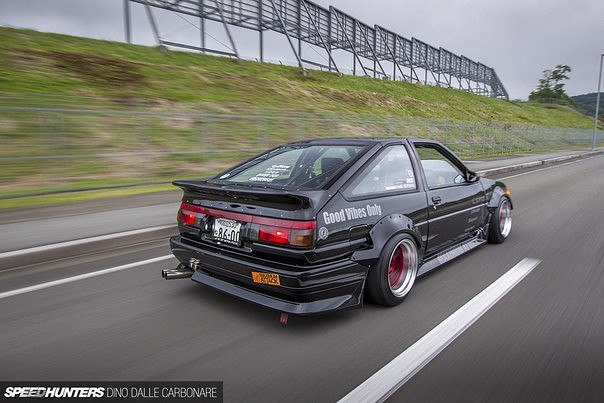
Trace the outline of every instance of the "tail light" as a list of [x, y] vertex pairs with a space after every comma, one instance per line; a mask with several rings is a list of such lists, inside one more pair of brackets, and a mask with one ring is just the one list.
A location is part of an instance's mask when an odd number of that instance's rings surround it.
[[206, 213], [205, 211], [206, 209], [202, 207], [182, 202], [177, 216], [177, 221], [191, 226], [199, 226], [202, 217], [204, 217]]
[[193, 211], [188, 210], [182, 207], [181, 207], [178, 214], [178, 221], [184, 223], [188, 225], [194, 226], [197, 218], [197, 213]]
[[178, 222], [193, 226], [199, 226], [203, 218], [207, 216], [212, 217], [225, 218], [237, 221], [247, 225], [248, 229], [248, 240], [270, 244], [305, 248], [312, 247], [314, 243], [316, 225], [316, 221], [299, 221], [271, 218], [213, 209], [194, 205], [183, 202], [180, 207], [178, 214]]
[[[299, 228], [289, 228], [260, 225], [258, 231], [258, 240], [262, 242], [282, 245], [286, 245], [300, 247], [312, 247], [314, 240], [314, 228], [301, 229]], [[314, 223], [314, 221], [307, 223]]]

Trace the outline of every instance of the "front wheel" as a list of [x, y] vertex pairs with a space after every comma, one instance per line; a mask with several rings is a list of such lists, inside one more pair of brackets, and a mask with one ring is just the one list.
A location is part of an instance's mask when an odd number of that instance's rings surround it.
[[382, 305], [391, 306], [399, 304], [410, 291], [414, 283], [417, 274], [418, 264], [418, 257], [416, 244], [412, 238], [405, 234], [401, 234], [388, 241], [384, 248], [377, 264], [369, 270], [367, 281], [367, 292], [370, 299], [374, 302]]
[[511, 205], [510, 201], [507, 197], [503, 197], [500, 201], [498, 208], [491, 217], [488, 236], [488, 241], [491, 243], [503, 243], [510, 233], [512, 226]]

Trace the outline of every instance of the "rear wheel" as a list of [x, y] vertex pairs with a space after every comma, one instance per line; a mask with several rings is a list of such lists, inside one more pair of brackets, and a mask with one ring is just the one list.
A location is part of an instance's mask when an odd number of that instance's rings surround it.
[[417, 274], [418, 262], [417, 247], [414, 240], [406, 234], [402, 234], [393, 238], [385, 245], [380, 258], [377, 264], [369, 270], [367, 281], [367, 292], [369, 297], [372, 301], [382, 305], [393, 306], [399, 304], [410, 291], [414, 283]]
[[507, 197], [503, 197], [500, 202], [498, 207], [491, 217], [488, 236], [488, 241], [492, 243], [503, 243], [510, 233], [512, 226], [511, 205], [510, 201]]

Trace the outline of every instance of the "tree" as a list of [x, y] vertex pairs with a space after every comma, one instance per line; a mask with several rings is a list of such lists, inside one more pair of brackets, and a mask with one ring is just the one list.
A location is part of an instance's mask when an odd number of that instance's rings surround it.
[[567, 74], [571, 72], [571, 68], [567, 65], [558, 65], [552, 70], [543, 70], [543, 78], [539, 79], [539, 84], [535, 90], [530, 93], [529, 97], [529, 101], [534, 101], [548, 99], [556, 99], [573, 102], [564, 90], [565, 80], [569, 80], [569, 76]]

